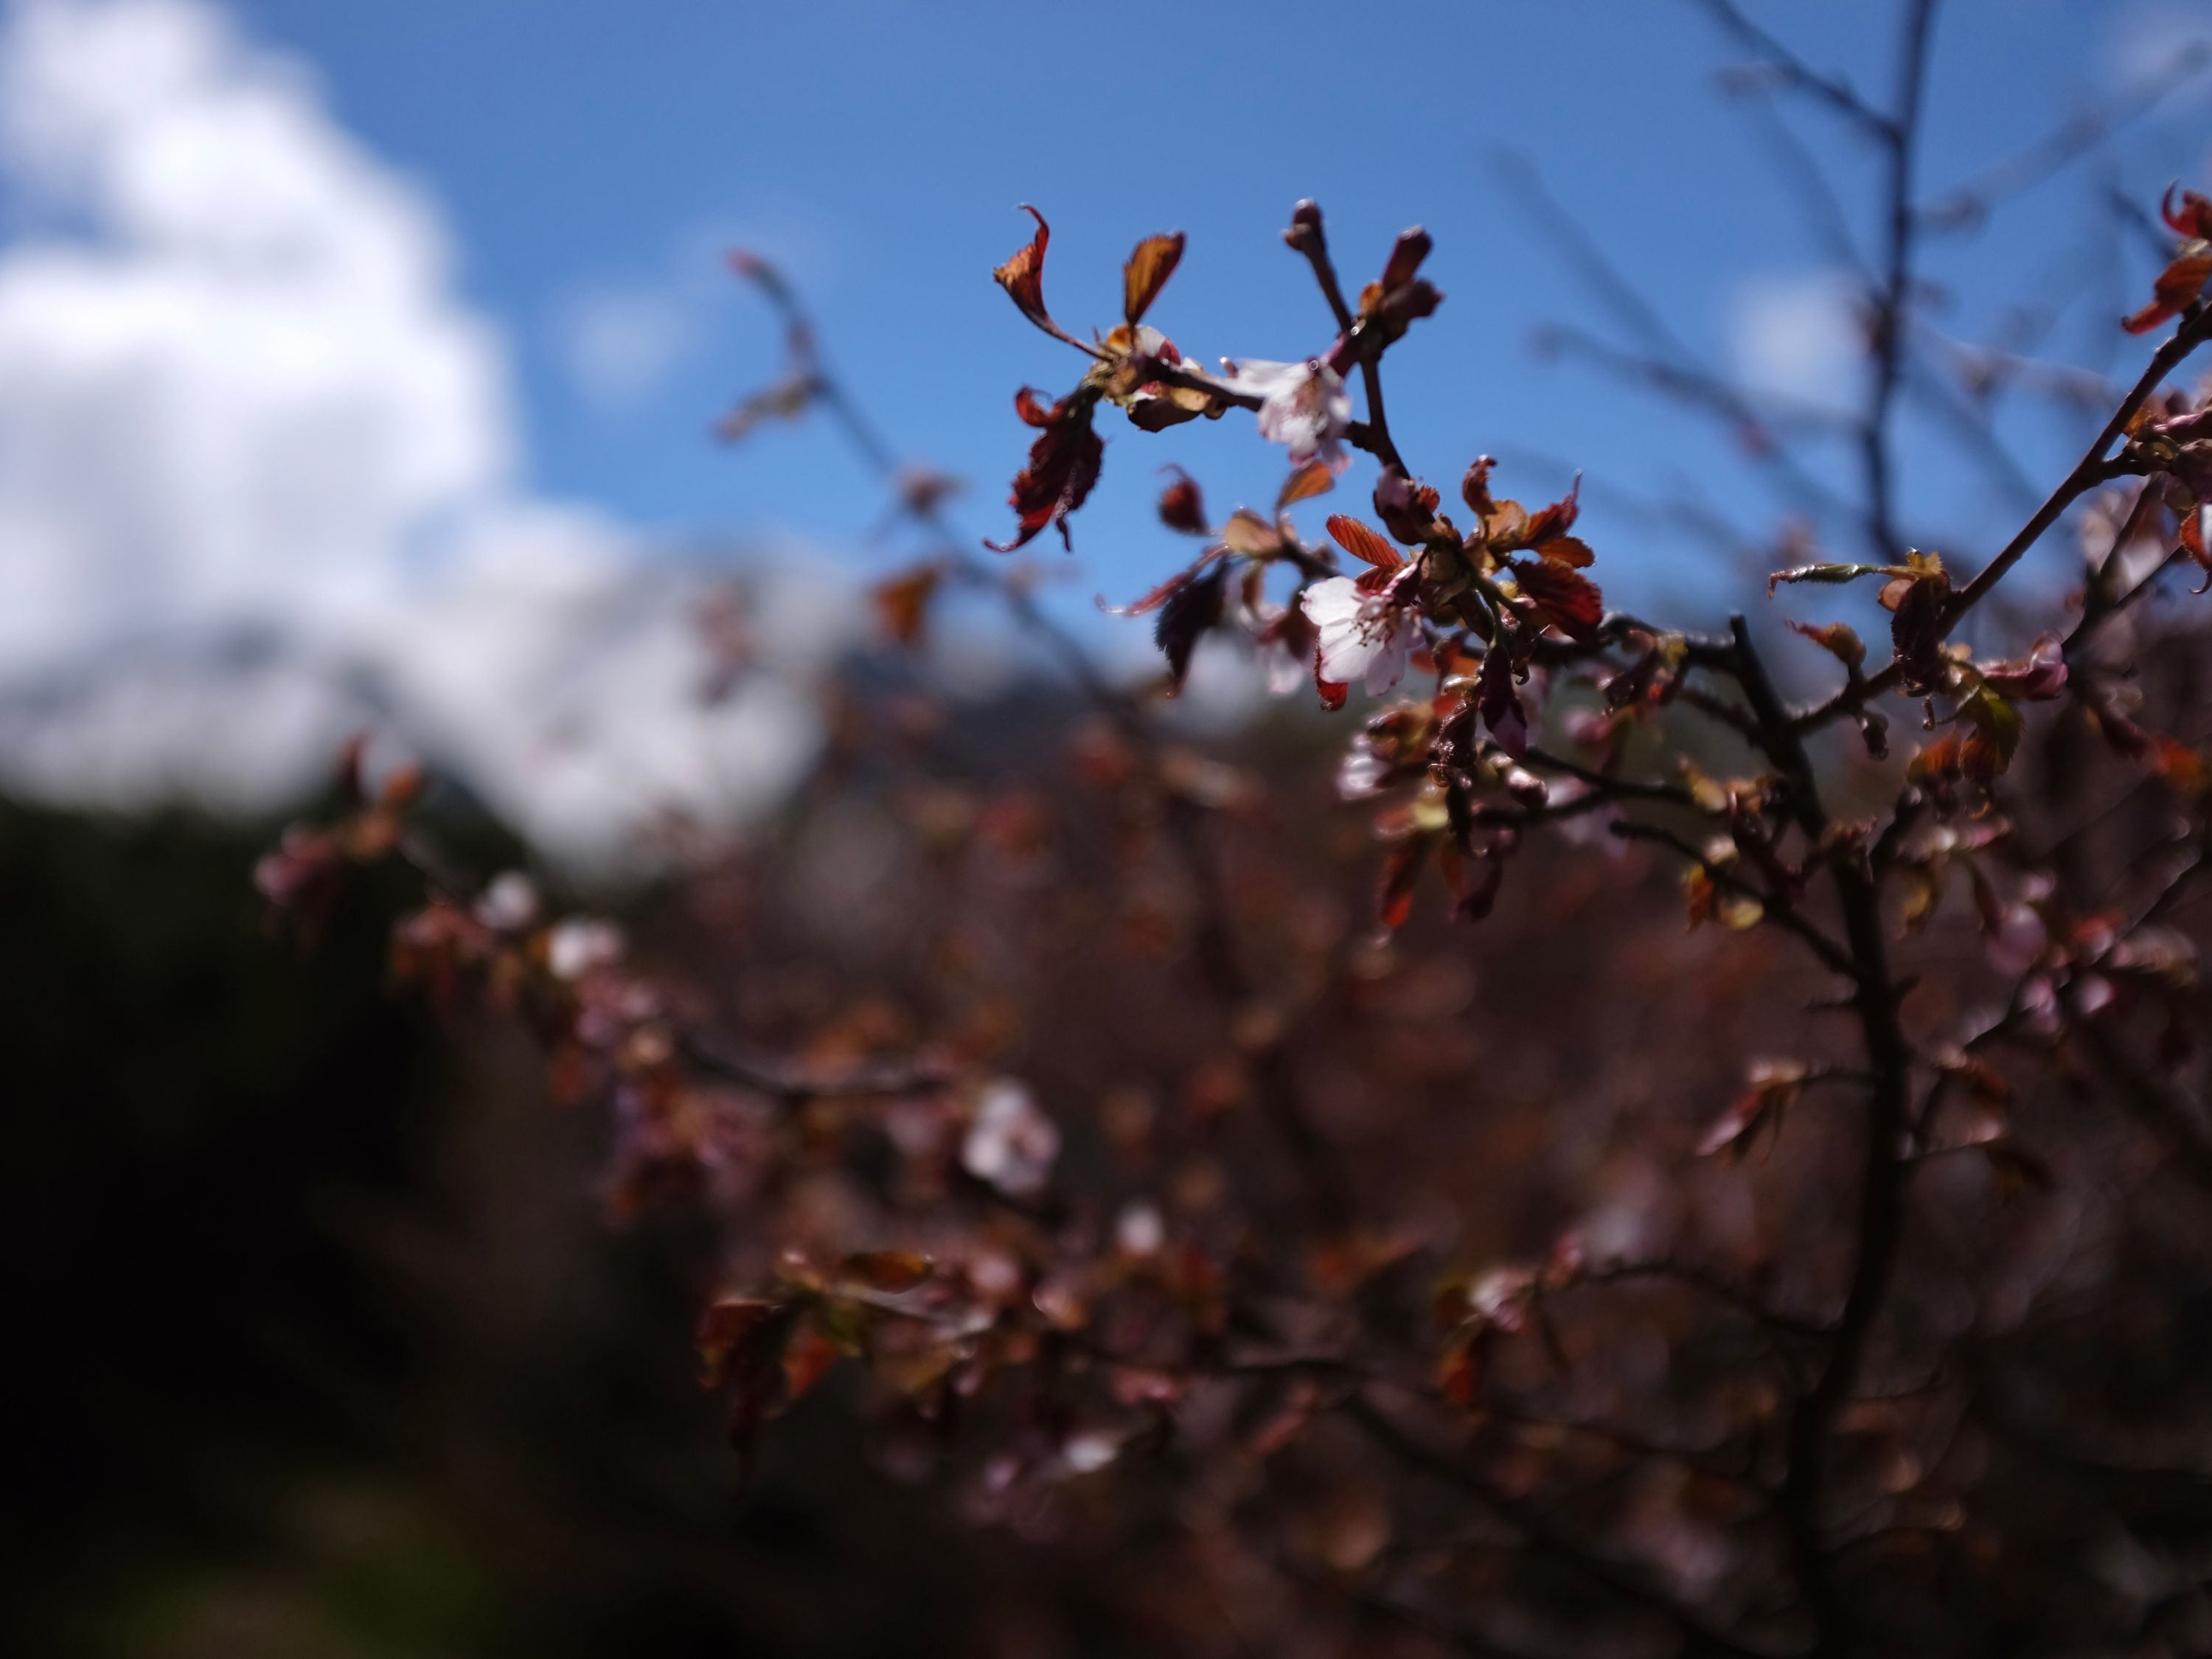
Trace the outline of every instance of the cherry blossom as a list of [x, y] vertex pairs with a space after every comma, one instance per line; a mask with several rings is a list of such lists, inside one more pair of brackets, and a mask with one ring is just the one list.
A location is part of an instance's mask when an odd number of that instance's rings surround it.
[[988, 1085], [981, 1095], [962, 1148], [962, 1164], [968, 1173], [1012, 1198], [1034, 1198], [1045, 1189], [1060, 1149], [1060, 1134], [1055, 1126], [1037, 1107], [1029, 1090], [1018, 1081], [1000, 1079]]
[[1318, 459], [1334, 473], [1342, 473], [1351, 460], [1343, 441], [1350, 423], [1351, 401], [1340, 374], [1319, 357], [1296, 363], [1250, 360], [1241, 362], [1224, 360], [1224, 370], [1241, 388], [1258, 394], [1263, 400], [1255, 420], [1261, 438], [1287, 445], [1294, 467]]
[[1400, 683], [1407, 667], [1414, 632], [1408, 608], [1406, 577], [1412, 568], [1379, 592], [1367, 592], [1352, 578], [1334, 576], [1305, 588], [1301, 603], [1318, 636], [1314, 669], [1318, 681], [1340, 685], [1360, 681], [1372, 696], [1385, 693]]

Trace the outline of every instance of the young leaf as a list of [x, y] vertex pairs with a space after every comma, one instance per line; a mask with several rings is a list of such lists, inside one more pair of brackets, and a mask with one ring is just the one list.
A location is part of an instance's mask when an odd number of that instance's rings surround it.
[[1849, 625], [1840, 623], [1824, 624], [1808, 624], [1792, 621], [1788, 625], [1795, 631], [1815, 642], [1850, 669], [1856, 670], [1863, 665], [1866, 648], [1862, 640]]
[[1138, 324], [1176, 267], [1186, 243], [1183, 233], [1149, 236], [1137, 245], [1125, 267], [1125, 319], [1133, 328]]
[[1595, 643], [1603, 612], [1602, 597], [1597, 586], [1570, 566], [1541, 558], [1532, 561], [1513, 561], [1510, 567], [1521, 592], [1534, 602], [1547, 622], [1581, 643]]
[[1163, 492], [1157, 505], [1159, 517], [1169, 527], [1188, 534], [1204, 535], [1210, 533], [1200, 491], [1195, 481], [1179, 468], [1175, 469], [1177, 477]]
[[2168, 228], [2183, 238], [2201, 240], [2212, 240], [2212, 199], [2194, 190], [2182, 190], [2180, 207], [2177, 210], [2173, 199], [2175, 186], [2170, 184], [2161, 198], [2160, 216]]
[[2208, 280], [2212, 280], [2212, 250], [2186, 252], [2166, 265], [2154, 283], [2154, 301], [2122, 321], [2122, 328], [2130, 334], [2144, 334], [2173, 317], [2197, 301]]
[[2067, 684], [2069, 675], [2062, 643], [2048, 634], [2039, 636], [2027, 657], [1976, 666], [1984, 683], [2006, 697], [2044, 702], [2057, 697]]
[[1902, 574], [1898, 567], [1859, 563], [1820, 563], [1796, 567], [1771, 573], [1769, 582], [1770, 598], [1778, 585], [1787, 583], [1845, 584], [1864, 575], [1874, 574]]
[[1382, 927], [1395, 933], [1409, 917], [1414, 888], [1434, 843], [1434, 836], [1424, 834], [1412, 836], [1393, 846], [1385, 859], [1377, 908]]
[[1580, 477], [1577, 473], [1567, 496], [1540, 509], [1528, 519], [1523, 535], [1528, 546], [1540, 549], [1543, 544], [1565, 535], [1572, 527], [1578, 515]]
[[1160, 611], [1155, 631], [1156, 642], [1166, 655], [1170, 667], [1171, 694], [1180, 691], [1187, 675], [1189, 662], [1200, 635], [1219, 623], [1225, 611], [1225, 582], [1229, 568], [1227, 562], [1217, 562], [1203, 574], [1195, 575], [1168, 597]]
[[1049, 227], [1035, 207], [1022, 203], [1020, 210], [1029, 213], [1037, 226], [1033, 238], [993, 272], [994, 278], [1032, 324], [1059, 337], [1061, 331], [1048, 313], [1042, 289], [1042, 271], [1049, 236]]
[[1098, 478], [1103, 463], [1103, 444], [1091, 426], [1092, 415], [1098, 392], [1087, 386], [1046, 409], [1028, 387], [1017, 393], [1016, 410], [1027, 424], [1042, 429], [1030, 452], [1027, 465], [1015, 477], [1008, 501], [1018, 514], [1018, 535], [1010, 544], [985, 543], [993, 551], [1011, 552], [1025, 544], [1049, 524], [1057, 526], [1065, 547], [1073, 547], [1065, 520], [1082, 505]]
[[1406, 564], [1404, 556], [1371, 528], [1348, 515], [1336, 514], [1326, 520], [1326, 528], [1332, 538], [1349, 554], [1378, 570], [1395, 571]]
[[1274, 505], [1279, 514], [1291, 505], [1324, 494], [1334, 487], [1335, 475], [1327, 462], [1316, 458], [1294, 469], [1286, 478]]
[[1227, 550], [1255, 558], [1267, 558], [1283, 550], [1283, 535], [1279, 529], [1248, 507], [1237, 508], [1221, 531], [1221, 539]]
[[1492, 647], [1483, 658], [1477, 684], [1478, 708], [1484, 725], [1503, 749], [1516, 761], [1526, 757], [1528, 727], [1518, 696], [1510, 652], [1503, 643]]
[[1960, 750], [1961, 768], [1967, 775], [1985, 784], [2008, 768], [2025, 731], [2025, 720], [2013, 705], [1985, 685], [1978, 688], [1960, 706], [1960, 712], [1974, 727]]
[[1950, 595], [1950, 583], [1939, 567], [1931, 572], [1898, 578], [1886, 588], [1881, 599], [1893, 611], [1892, 628], [1893, 648], [1905, 685], [1914, 692], [1929, 690], [1942, 684], [1948, 665], [1942, 652], [1946, 611]]

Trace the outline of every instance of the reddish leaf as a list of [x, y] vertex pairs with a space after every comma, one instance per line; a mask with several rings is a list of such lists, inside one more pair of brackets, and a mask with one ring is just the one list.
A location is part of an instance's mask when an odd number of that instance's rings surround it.
[[1031, 323], [1057, 335], [1060, 331], [1048, 313], [1042, 290], [1042, 269], [1049, 238], [1049, 227], [1037, 210], [1025, 203], [1019, 207], [1034, 219], [1036, 228], [1033, 239], [994, 270], [994, 276]]
[[1410, 837], [1394, 845], [1385, 858], [1378, 902], [1379, 921], [1385, 929], [1394, 931], [1401, 927], [1410, 915], [1413, 890], [1435, 841], [1431, 836], [1423, 835]]
[[1221, 542], [1227, 550], [1257, 559], [1269, 558], [1284, 550], [1284, 538], [1280, 528], [1249, 508], [1240, 507], [1234, 512], [1221, 530]]
[[1970, 733], [1954, 730], [1924, 744], [1907, 765], [1906, 776], [1915, 782], [1933, 781], [1947, 776], [1966, 775], [1965, 752]]
[[1846, 624], [1839, 623], [1820, 625], [1792, 622], [1788, 624], [1793, 630], [1814, 641], [1850, 668], [1856, 669], [1864, 664], [1865, 645], [1856, 632]]
[[1552, 561], [1516, 561], [1510, 566], [1522, 592], [1533, 601], [1547, 622], [1581, 643], [1594, 643], [1603, 613], [1602, 598], [1598, 587], [1572, 568]]
[[781, 1357], [784, 1397], [787, 1401], [795, 1401], [804, 1397], [845, 1352], [836, 1341], [817, 1331], [804, 1331], [787, 1346]]
[[1190, 584], [1196, 574], [1218, 556], [1218, 551], [1209, 551], [1190, 568], [1176, 572], [1127, 606], [1109, 605], [1101, 595], [1096, 601], [1099, 609], [1115, 616], [1129, 617], [1146, 614], [1158, 608], [1177, 592]]
[[2184, 254], [2169, 264], [2154, 281], [2154, 301], [2123, 321], [2123, 330], [2131, 334], [2145, 333], [2176, 316], [2197, 300], [2208, 279], [2212, 279], [2212, 250]]
[[1496, 511], [1497, 504], [1492, 497], [1487, 486], [1488, 477], [1495, 465], [1493, 459], [1486, 455], [1479, 457], [1469, 465], [1463, 476], [1462, 483], [1462, 499], [1478, 520], [1484, 520]]
[[985, 543], [992, 550], [1008, 553], [1025, 544], [1049, 524], [1058, 526], [1064, 546], [1073, 547], [1065, 520], [1081, 506], [1097, 481], [1103, 464], [1103, 444], [1091, 424], [1098, 392], [1095, 387], [1085, 387], [1046, 409], [1028, 387], [1017, 393], [1016, 410], [1025, 422], [1042, 430], [1030, 448], [1027, 465], [1014, 479], [1008, 502], [1018, 514], [1018, 536], [1009, 544]]
[[1189, 475], [1176, 467], [1176, 478], [1161, 495], [1158, 507], [1160, 520], [1170, 528], [1188, 534], [1204, 535], [1210, 533], [1200, 489]]
[[2170, 185], [2161, 199], [2161, 216], [2167, 227], [2179, 235], [2194, 240], [2212, 240], [2212, 199], [2193, 190], [2183, 190], [2180, 207], [2178, 211], [2173, 202], [2174, 185]]
[[1899, 580], [1883, 596], [1886, 605], [1893, 598], [1892, 628], [1893, 645], [1901, 677], [1907, 689], [1917, 692], [1932, 690], [1942, 682], [1946, 667], [1942, 647], [1950, 587], [1948, 577], [1939, 570]]
[[1396, 571], [1407, 563], [1403, 555], [1376, 532], [1356, 519], [1338, 514], [1326, 520], [1326, 528], [1332, 538], [1349, 554], [1376, 569], [1388, 572]]
[[1489, 917], [1501, 889], [1504, 869], [1504, 860], [1497, 856], [1469, 860], [1454, 858], [1444, 862], [1443, 869], [1454, 896], [1453, 920], [1471, 924]]
[[2046, 701], [2057, 696], [2068, 683], [2068, 671], [2063, 647], [2056, 637], [2047, 635], [2039, 637], [2027, 657], [1977, 666], [1985, 683], [2005, 696], [2031, 701]]
[[912, 1251], [881, 1250], [856, 1254], [847, 1257], [839, 1267], [842, 1276], [878, 1291], [893, 1295], [909, 1290], [929, 1277], [933, 1268], [927, 1256]]
[[1316, 459], [1296, 469], [1289, 475], [1279, 494], [1275, 506], [1279, 514], [1289, 506], [1325, 493], [1334, 487], [1334, 474], [1326, 461]]
[[1524, 545], [1539, 548], [1546, 542], [1565, 534], [1571, 528], [1578, 516], [1580, 477], [1577, 474], [1567, 496], [1544, 507], [1528, 520], [1523, 536]]
[[[1125, 267], [1125, 320], [1133, 328], [1153, 302], [1178, 264], [1186, 243], [1183, 233], [1152, 235], [1138, 244]], [[1041, 270], [1042, 250], [1037, 259]]]
[[930, 602], [941, 583], [944, 573], [940, 564], [932, 562], [877, 584], [869, 594], [885, 635], [902, 646], [915, 645], [925, 631]]
[[1515, 674], [1509, 650], [1503, 642], [1495, 646], [1484, 656], [1477, 683], [1477, 706], [1484, 725], [1504, 750], [1517, 761], [1526, 757], [1528, 732], [1526, 718], [1517, 695]]
[[1195, 574], [1167, 597], [1155, 628], [1155, 641], [1167, 657], [1170, 670], [1170, 695], [1180, 690], [1185, 679], [1192, 654], [1200, 635], [1218, 624], [1224, 613], [1228, 563], [1218, 562], [1203, 574]]

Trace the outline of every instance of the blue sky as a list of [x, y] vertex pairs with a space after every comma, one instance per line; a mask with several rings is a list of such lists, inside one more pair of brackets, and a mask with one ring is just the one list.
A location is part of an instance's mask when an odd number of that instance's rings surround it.
[[[1017, 201], [1039, 204], [1055, 226], [1048, 290], [1065, 322], [1109, 321], [1120, 258], [1144, 232], [1182, 228], [1190, 252], [1154, 319], [1194, 355], [1299, 356], [1326, 343], [1319, 301], [1276, 235], [1298, 195], [1320, 198], [1348, 277], [1377, 263], [1397, 228], [1425, 222], [1447, 304], [1393, 368], [1393, 421], [1419, 465], [1445, 479], [1476, 449], [1554, 455], [1645, 491], [1687, 477], [1758, 526], [1767, 516], [1723, 445], [1583, 369], [1538, 361], [1529, 336], [1547, 319], [1604, 321], [1497, 179], [1499, 152], [1522, 152], [1698, 350], [1728, 362], [1749, 298], [1814, 287], [1830, 263], [1742, 109], [1717, 95], [1714, 71], [1742, 58], [1692, 4], [1644, 0], [1562, 4], [1411, 3], [1377, 15], [1311, 4], [1090, 7], [833, 0], [803, 6], [635, 0], [617, 9], [577, 0], [238, 0], [252, 31], [313, 61], [337, 118], [444, 204], [463, 251], [465, 290], [508, 331], [519, 360], [535, 481], [655, 526], [854, 537], [878, 518], [878, 501], [825, 432], [769, 432], [744, 453], [718, 453], [702, 436], [720, 401], [772, 364], [769, 319], [714, 272], [714, 251], [742, 240], [784, 262], [810, 293], [836, 359], [902, 447], [971, 480], [966, 521], [992, 535], [1024, 438], [1007, 406], [1015, 385], [1065, 386], [1078, 365], [1020, 322], [987, 277], [1025, 232]], [[2105, 100], [2162, 43], [2212, 27], [2212, 8], [2066, 0], [1954, 0], [1939, 23], [1925, 176], [1938, 189], [2009, 155], [2066, 116]], [[2122, 295], [2086, 270], [2112, 233], [2087, 204], [2106, 175], [2141, 195], [2205, 170], [2212, 117], [2200, 82], [2127, 131], [2094, 166], [2019, 198], [1990, 228], [1935, 250], [1954, 289], [1948, 319], [1971, 336], [2007, 301], [2057, 281], [2080, 296], [2050, 349], [2124, 352], [2104, 331]], [[1274, 463], [1244, 432], [1114, 432], [1100, 496], [1078, 525], [1078, 551], [1095, 586], [1139, 585], [1174, 551], [1147, 520], [1155, 467], [1171, 458], [1193, 464], [1219, 507], [1271, 489]], [[1761, 19], [1877, 96], [1891, 84], [1891, 5], [1764, 4]], [[653, 321], [669, 368], [617, 395], [587, 393], [567, 364], [576, 318], [610, 307]], [[1997, 491], [1948, 475], [1925, 490], [1930, 532], [1968, 535], [2007, 506]], [[1864, 200], [1869, 157], [1817, 110], [1793, 117], [1854, 200]], [[1636, 533], [1637, 557], [1673, 570], [1696, 550]]]
[[[1544, 501], [1585, 469], [1584, 522], [1608, 599], [1705, 618], [1781, 560], [1779, 502], [1729, 434], [1577, 363], [1540, 359], [1531, 338], [1561, 319], [1632, 345], [1638, 329], [1583, 287], [1502, 171], [1517, 155], [1658, 312], [1687, 359], [1822, 405], [1852, 399], [1860, 371], [1850, 273], [1755, 116], [1715, 79], [1743, 58], [1690, 0], [1400, 6], [1381, 15], [1309, 4], [1073, 7], [844, 1], [774, 7], [683, 0], [0, 0], [0, 788], [118, 807], [169, 799], [270, 811], [321, 776], [340, 740], [367, 727], [461, 775], [536, 841], [580, 860], [622, 859], [668, 818], [732, 827], [769, 807], [822, 740], [813, 680], [866, 623], [851, 583], [913, 555], [870, 537], [885, 516], [879, 488], [825, 428], [770, 428], [733, 453], [710, 441], [714, 416], [778, 367], [775, 321], [721, 266], [732, 245], [774, 258], [808, 294], [836, 362], [901, 451], [968, 479], [967, 533], [1004, 536], [1006, 490], [1029, 437], [1009, 406], [1018, 386], [1065, 390], [1083, 362], [1024, 324], [988, 276], [1029, 234], [1022, 201], [1051, 216], [1050, 302], [1077, 331], [1114, 318], [1121, 262], [1141, 235], [1180, 228], [1189, 252], [1151, 319], [1196, 358], [1304, 358], [1329, 343], [1328, 313], [1279, 233], [1298, 197], [1319, 198], [1348, 285], [1375, 274], [1401, 228], [1425, 223], [1445, 303], [1389, 360], [1392, 425], [1417, 470], [1447, 489], [1476, 453], [1498, 454], [1507, 492]], [[2144, 295], [2159, 252], [2104, 203], [2146, 203], [2212, 161], [2212, 74], [1971, 233], [1930, 240], [1915, 315], [1936, 333], [2124, 374], [2150, 349], [2115, 326]], [[2207, 0], [1948, 0], [1936, 30], [1923, 197], [1981, 173], [2212, 32]], [[1191, 551], [1152, 517], [1163, 465], [1188, 465], [1215, 512], [1273, 499], [1285, 463], [1239, 416], [1147, 438], [1108, 415], [1104, 481], [1076, 523], [1077, 558], [1038, 544], [1053, 604], [1132, 676], [1154, 672], [1146, 625], [1099, 617], [1090, 599], [1141, 592]], [[1911, 404], [1899, 434], [1907, 535], [1972, 568], [2024, 517], [2095, 417], [2008, 400], [1996, 417], [2003, 461], [1957, 441], [1934, 405]], [[1896, 5], [1756, 0], [1755, 11], [1809, 59], [1887, 99]], [[1872, 246], [1874, 155], [1823, 110], [1790, 106], [1786, 119], [1832, 180], [1859, 246]], [[724, 555], [758, 590], [763, 654], [731, 696], [698, 616], [724, 580]], [[1006, 654], [969, 617], [939, 658], [980, 684]], [[1234, 651], [1202, 653], [1189, 705], [1237, 695]], [[1365, 464], [1308, 521], [1367, 496]], [[1811, 464], [1850, 484], [1850, 454], [1833, 441]], [[1837, 557], [1862, 552], [1839, 524], [1814, 527]], [[1834, 600], [1786, 592], [1784, 615]]]

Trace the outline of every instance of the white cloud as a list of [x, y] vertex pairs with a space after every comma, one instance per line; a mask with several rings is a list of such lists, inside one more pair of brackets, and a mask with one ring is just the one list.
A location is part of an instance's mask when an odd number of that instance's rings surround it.
[[1747, 281], [1736, 294], [1729, 318], [1729, 351], [1735, 374], [1752, 390], [1801, 404], [1834, 408], [1848, 407], [1865, 359], [1866, 349], [1856, 288], [1844, 273], [1817, 270], [1788, 275], [1760, 275]]
[[593, 288], [574, 295], [558, 308], [554, 321], [555, 342], [562, 365], [573, 384], [586, 401], [609, 411], [634, 408], [663, 388], [696, 340], [698, 322], [693, 308], [669, 289], [640, 286]]
[[[317, 775], [343, 733], [374, 713], [396, 723], [408, 743], [450, 762], [495, 805], [559, 855], [610, 863], [666, 813], [717, 825], [741, 822], [786, 790], [819, 740], [797, 662], [774, 663], [711, 705], [699, 695], [712, 666], [692, 615], [706, 584], [655, 557], [632, 532], [581, 508], [531, 498], [517, 485], [518, 424], [501, 339], [455, 295], [447, 236], [427, 198], [332, 123], [301, 65], [252, 46], [204, 0], [15, 0], [0, 27], [0, 170], [34, 210], [33, 228], [0, 251], [0, 782], [53, 799], [131, 806], [177, 795], [234, 808], [271, 806]], [[592, 322], [602, 389], [643, 386], [681, 346], [644, 308]], [[835, 619], [820, 614], [784, 634], [832, 646]]]

